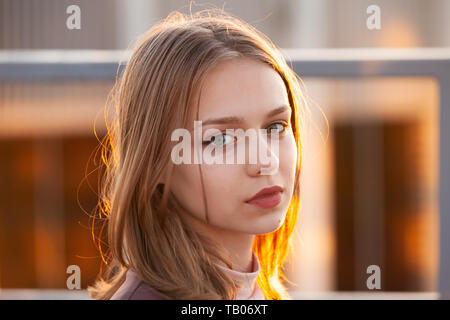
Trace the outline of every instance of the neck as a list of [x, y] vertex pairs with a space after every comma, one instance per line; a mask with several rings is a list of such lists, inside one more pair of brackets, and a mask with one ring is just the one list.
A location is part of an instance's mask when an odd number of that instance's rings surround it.
[[[197, 230], [205, 233], [215, 241], [225, 248], [231, 259], [233, 270], [247, 273], [252, 271], [252, 247], [254, 239], [254, 235], [245, 233], [228, 230], [219, 228], [198, 220], [192, 217], [190, 217], [185, 221]], [[219, 265], [226, 266], [226, 265], [219, 261]]]
[[252, 271], [253, 262], [252, 257], [252, 246], [254, 238], [254, 235], [236, 232], [225, 230], [221, 230], [222, 232], [215, 231], [214, 235], [227, 250], [230, 255], [233, 266], [233, 270], [247, 273]]

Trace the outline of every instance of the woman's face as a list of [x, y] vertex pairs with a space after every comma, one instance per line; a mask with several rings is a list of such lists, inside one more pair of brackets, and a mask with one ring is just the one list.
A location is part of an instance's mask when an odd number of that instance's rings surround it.
[[[182, 215], [195, 223], [206, 226], [206, 215], [199, 166], [201, 166], [210, 228], [256, 235], [268, 233], [277, 230], [283, 223], [293, 193], [297, 152], [296, 145], [291, 126], [291, 111], [285, 85], [279, 74], [268, 65], [251, 59], [241, 58], [222, 62], [209, 72], [205, 80], [200, 99], [198, 120], [203, 121], [201, 140], [206, 142], [200, 144], [199, 149], [192, 149], [192, 160], [194, 152], [203, 151], [207, 148], [225, 147], [228, 143], [237, 155], [237, 140], [231, 135], [226, 135], [226, 129], [236, 129], [260, 131], [259, 129], [273, 130], [278, 133], [278, 151], [273, 145], [270, 134], [257, 134], [258, 151], [256, 161], [251, 162], [249, 156], [249, 139], [245, 143], [245, 161], [229, 163], [224, 158], [224, 164], [210, 163], [175, 165], [171, 185], [172, 193], [185, 210]], [[283, 189], [279, 197], [252, 202], [246, 202], [263, 188], [277, 186]], [[235, 116], [239, 122], [212, 123], [206, 124], [206, 120]], [[191, 109], [192, 115], [189, 129], [194, 129], [197, 99]], [[208, 129], [220, 130], [225, 135], [219, 136], [215, 133], [208, 135]], [[264, 154], [267, 159], [262, 163], [259, 153]], [[206, 139], [211, 136], [216, 136], [211, 142]], [[192, 148], [194, 148], [194, 134], [192, 134]], [[231, 150], [222, 149], [224, 155]], [[282, 110], [274, 114], [275, 109]]]

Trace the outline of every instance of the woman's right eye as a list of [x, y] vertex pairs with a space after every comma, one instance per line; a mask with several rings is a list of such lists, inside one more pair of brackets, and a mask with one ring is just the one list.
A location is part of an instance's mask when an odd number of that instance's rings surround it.
[[213, 144], [214, 147], [220, 147], [224, 145], [226, 145], [230, 143], [234, 140], [234, 137], [230, 135], [226, 134], [220, 134], [218, 135], [217, 135], [210, 137], [211, 138], [204, 141], [203, 140], [203, 145], [208, 145]]

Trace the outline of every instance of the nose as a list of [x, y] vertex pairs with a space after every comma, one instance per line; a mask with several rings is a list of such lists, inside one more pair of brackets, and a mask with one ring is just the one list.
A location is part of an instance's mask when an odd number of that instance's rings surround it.
[[270, 146], [267, 139], [268, 135], [259, 129], [257, 138], [258, 142], [257, 143], [258, 148], [249, 148], [249, 152], [253, 152], [257, 149], [258, 151], [256, 157], [256, 163], [251, 163], [247, 157], [247, 171], [248, 175], [252, 176], [269, 175], [273, 175], [278, 172], [279, 164], [279, 152], [278, 135], [272, 133], [270, 136]]

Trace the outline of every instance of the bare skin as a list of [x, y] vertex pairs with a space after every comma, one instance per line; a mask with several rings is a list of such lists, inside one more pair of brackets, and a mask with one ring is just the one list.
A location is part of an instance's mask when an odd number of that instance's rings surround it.
[[[175, 166], [172, 178], [171, 191], [186, 210], [183, 214], [183, 219], [194, 227], [205, 232], [223, 245], [231, 254], [234, 270], [251, 273], [252, 259], [252, 246], [255, 235], [269, 233], [278, 229], [283, 223], [293, 194], [297, 149], [290, 123], [291, 110], [285, 85], [278, 73], [266, 64], [245, 58], [238, 58], [220, 63], [208, 73], [203, 89], [199, 106], [199, 120], [205, 121], [209, 119], [233, 116], [243, 119], [241, 123], [211, 124], [203, 126], [204, 131], [210, 128], [220, 129], [225, 135], [225, 129], [258, 129], [279, 130], [279, 154], [272, 153], [269, 144], [265, 144], [267, 155], [278, 161], [278, 168], [269, 175], [261, 175], [261, 169], [264, 165], [259, 162], [255, 164], [183, 164]], [[245, 202], [263, 188], [275, 185], [282, 187], [281, 202], [273, 208], [261, 208]], [[207, 213], [204, 204], [199, 166], [201, 166], [207, 202]], [[268, 117], [270, 112], [285, 105], [284, 111]], [[192, 123], [195, 119], [195, 112], [192, 112]], [[209, 223], [205, 220], [208, 213]], [[225, 143], [229, 140], [223, 136]]]

